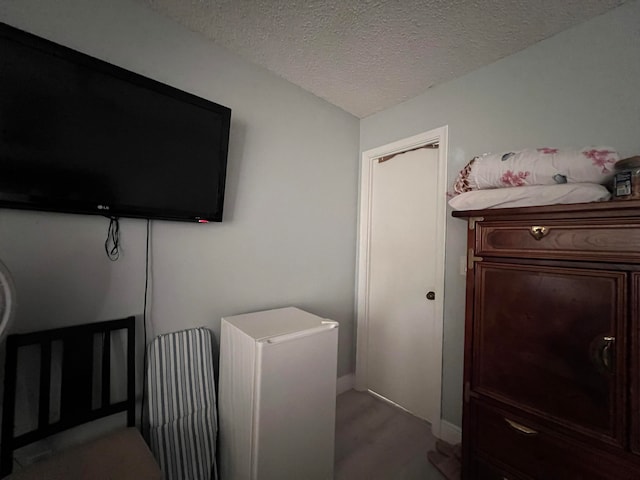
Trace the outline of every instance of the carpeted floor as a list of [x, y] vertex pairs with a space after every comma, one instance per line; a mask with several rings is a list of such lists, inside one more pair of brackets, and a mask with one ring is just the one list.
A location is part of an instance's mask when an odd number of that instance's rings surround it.
[[431, 433], [431, 427], [428, 423], [413, 416], [366, 393], [350, 390], [337, 397], [336, 425], [335, 480], [441, 480], [445, 479], [428, 460], [427, 452], [435, 449], [436, 439]]
[[454, 445], [449, 444], [441, 440], [436, 441], [435, 449], [428, 452], [428, 458], [432, 465], [448, 480], [460, 480], [461, 474], [461, 448], [460, 444]]

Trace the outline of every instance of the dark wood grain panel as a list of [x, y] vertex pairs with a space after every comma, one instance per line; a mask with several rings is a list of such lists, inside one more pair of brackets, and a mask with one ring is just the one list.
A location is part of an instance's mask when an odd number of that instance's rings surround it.
[[[640, 480], [640, 201], [629, 201], [453, 212], [454, 217], [469, 219], [467, 253], [474, 258], [467, 275], [463, 423], [463, 479], [593, 479]], [[537, 432], [530, 436], [508, 425], [505, 416]], [[531, 233], [531, 226], [546, 226], [546, 233], [537, 240]]]
[[497, 468], [489, 462], [486, 463], [478, 460], [479, 461], [474, 462], [474, 473], [472, 478], [479, 480], [528, 480], [528, 477], [511, 472], [504, 471]]
[[[467, 409], [470, 390], [470, 381], [473, 364], [473, 357], [468, 353], [472, 352], [473, 340], [474, 312], [475, 280], [473, 269], [468, 269], [466, 276], [466, 293], [465, 316], [465, 330], [464, 347], [465, 351], [464, 362], [464, 381], [463, 390], [464, 402], [462, 422], [462, 475], [463, 479], [468, 480], [474, 478], [475, 472], [474, 467], [471, 463], [472, 459], [472, 447], [473, 437], [471, 434], [471, 416], [467, 413]], [[475, 240], [475, 231], [469, 228], [467, 232], [468, 245], [473, 245]]]
[[638, 465], [622, 462], [615, 457], [605, 452], [601, 452], [587, 444], [573, 441], [545, 429], [529, 419], [516, 416], [510, 413], [475, 403], [473, 407], [476, 438], [474, 456], [495, 467], [484, 467], [485, 476], [480, 478], [494, 478], [500, 472], [505, 472], [502, 478], [530, 478], [544, 480], [637, 480], [640, 476]]
[[632, 354], [630, 361], [631, 374], [629, 379], [631, 412], [631, 451], [640, 457], [640, 273], [636, 272], [632, 274], [631, 283], [632, 294], [631, 299], [631, 307], [630, 344]]
[[476, 286], [473, 355], [472, 390], [530, 410], [551, 418], [568, 428], [622, 446], [624, 439], [624, 424], [623, 377], [615, 374], [624, 371], [624, 351], [614, 343], [610, 358], [614, 363], [607, 368], [603, 362], [601, 340], [606, 337], [620, 337], [624, 335], [626, 307], [626, 273], [481, 262], [476, 265]]
[[[550, 221], [534, 224], [527, 222], [513, 222], [509, 223], [485, 222], [479, 223], [476, 250], [476, 255], [485, 256], [509, 256], [533, 258], [547, 258], [634, 262], [640, 262], [640, 224], [630, 223], [593, 222], [587, 225], [582, 222], [575, 223]], [[533, 227], [545, 227], [546, 234], [538, 240], [532, 233]]]

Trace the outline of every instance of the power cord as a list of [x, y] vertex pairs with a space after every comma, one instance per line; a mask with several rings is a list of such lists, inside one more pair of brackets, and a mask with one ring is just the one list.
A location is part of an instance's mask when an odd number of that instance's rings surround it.
[[109, 217], [110, 221], [108, 229], [107, 237], [105, 241], [105, 250], [108, 258], [112, 261], [118, 261], [120, 254], [120, 249], [119, 231], [120, 233], [119, 218], [117, 217]]
[[[149, 280], [150, 248], [150, 219], [147, 219], [146, 227], [145, 280], [143, 314], [143, 334], [144, 338], [143, 357], [143, 377], [141, 407], [140, 420], [141, 429], [144, 433], [144, 407], [146, 399], [147, 351], [147, 308], [148, 302]], [[107, 238], [105, 241], [105, 250], [108, 257], [111, 261], [115, 261], [119, 259], [120, 253], [120, 242], [119, 235], [120, 229], [118, 217], [109, 217], [110, 221], [108, 229]]]
[[146, 231], [146, 243], [145, 266], [145, 282], [144, 295], [143, 318], [143, 333], [144, 337], [143, 360], [143, 375], [142, 394], [140, 420], [141, 430], [144, 436], [144, 407], [146, 399], [147, 367], [147, 320], [146, 322], [149, 276], [150, 238], [150, 220], [147, 218]]

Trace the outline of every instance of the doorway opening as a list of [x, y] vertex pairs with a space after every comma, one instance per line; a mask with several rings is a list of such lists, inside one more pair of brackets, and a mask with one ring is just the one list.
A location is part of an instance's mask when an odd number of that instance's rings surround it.
[[443, 331], [447, 160], [448, 127], [436, 129], [363, 152], [361, 168], [359, 231], [357, 274], [357, 318], [356, 389], [367, 391], [394, 404], [431, 423], [433, 434], [439, 438], [441, 427], [442, 348]]

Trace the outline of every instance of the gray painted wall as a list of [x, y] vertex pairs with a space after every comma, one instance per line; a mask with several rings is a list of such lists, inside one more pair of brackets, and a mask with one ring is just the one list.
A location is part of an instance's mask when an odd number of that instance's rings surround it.
[[[223, 49], [137, 3], [126, 0], [3, 0], [0, 4], [1, 21], [232, 108], [233, 109], [224, 223], [203, 225], [160, 221], [152, 221], [152, 262], [151, 335], [202, 325], [219, 333], [220, 316], [291, 305], [340, 321], [338, 376], [353, 371], [354, 287], [359, 121], [351, 115]], [[27, 331], [143, 313], [146, 225], [144, 220], [123, 219], [121, 223], [122, 258], [111, 263], [103, 252], [108, 222], [103, 217], [0, 210], [0, 257], [14, 274], [19, 303], [14, 331]]]
[[[431, 89], [422, 95], [395, 107], [361, 120], [361, 152], [444, 125], [449, 125], [448, 177], [450, 183], [461, 168], [476, 154], [539, 146], [580, 147], [592, 144], [615, 146], [623, 157], [640, 154], [640, 3], [636, 1], [624, 5], [615, 10], [463, 77]], [[464, 301], [464, 277], [459, 274], [459, 259], [465, 252], [466, 224], [460, 220], [449, 218], [447, 226], [443, 376], [443, 419], [461, 425]]]

